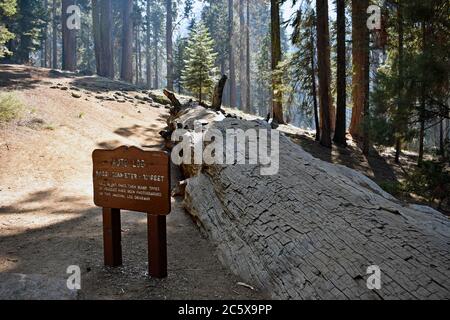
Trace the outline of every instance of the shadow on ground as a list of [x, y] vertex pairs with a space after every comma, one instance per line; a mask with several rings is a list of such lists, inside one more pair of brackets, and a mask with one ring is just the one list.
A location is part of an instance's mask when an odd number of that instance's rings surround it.
[[[50, 215], [64, 215], [55, 223], [40, 227], [30, 226], [24, 230], [13, 234], [0, 236], [0, 265], [5, 273], [36, 275], [50, 278], [67, 279], [66, 269], [71, 265], [80, 266], [82, 273], [82, 289], [78, 295], [80, 299], [260, 299], [266, 296], [236, 285], [239, 280], [220, 264], [214, 253], [215, 249], [207, 240], [202, 237], [187, 215], [180, 209], [181, 205], [178, 200], [173, 203], [174, 209], [168, 220], [167, 228], [168, 236], [168, 279], [149, 279], [147, 271], [147, 227], [146, 214], [130, 212], [122, 212], [122, 242], [124, 265], [118, 268], [108, 268], [103, 266], [103, 247], [101, 209], [93, 207], [86, 208], [86, 203], [77, 203], [77, 198], [69, 198], [58, 195], [57, 190], [49, 189], [34, 193], [26, 199], [0, 209], [0, 222], [17, 213], [36, 213], [32, 220], [38, 219], [45, 211]], [[33, 206], [38, 201], [47, 199], [49, 196], [55, 204], [54, 208], [37, 208], [30, 210], [20, 210], [25, 206]], [[57, 204], [72, 200], [75, 208], [58, 210]], [[44, 299], [46, 293], [42, 292]]]
[[297, 135], [289, 134], [288, 136], [296, 143], [300, 145], [303, 149], [315, 157], [322, 160], [330, 163], [343, 165], [361, 172], [378, 183], [389, 181], [398, 181], [398, 175], [391, 166], [380, 154], [376, 149], [371, 148], [369, 157], [364, 156], [359, 148], [351, 146], [346, 148], [334, 145], [332, 149], [322, 147], [315, 139], [306, 135]]

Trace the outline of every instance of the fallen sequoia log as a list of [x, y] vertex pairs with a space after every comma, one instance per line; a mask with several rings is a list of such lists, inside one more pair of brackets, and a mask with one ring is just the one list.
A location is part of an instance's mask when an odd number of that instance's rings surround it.
[[[276, 299], [450, 299], [450, 224], [449, 219], [430, 208], [418, 206], [405, 206], [384, 191], [364, 175], [343, 166], [330, 164], [314, 158], [285, 136], [280, 135], [279, 174], [271, 176], [260, 175], [260, 165], [226, 165], [222, 164], [198, 165], [183, 164], [182, 169], [187, 178], [184, 205], [215, 245], [222, 262], [248, 283], [267, 292]], [[192, 105], [176, 112], [170, 119], [169, 127], [193, 130], [195, 121], [201, 121], [205, 133], [211, 130], [224, 132], [228, 129], [271, 129], [265, 121], [246, 121], [224, 116], [221, 112]], [[381, 273], [381, 290], [369, 290], [366, 282], [374, 280], [368, 272], [368, 266], [379, 266]]]

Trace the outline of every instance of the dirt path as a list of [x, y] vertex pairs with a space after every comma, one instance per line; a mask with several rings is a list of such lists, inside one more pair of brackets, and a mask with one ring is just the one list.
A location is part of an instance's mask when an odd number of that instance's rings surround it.
[[[69, 265], [79, 265], [82, 271], [82, 288], [78, 296], [82, 299], [246, 299], [266, 298], [265, 295], [237, 285], [240, 280], [221, 265], [213, 247], [184, 212], [178, 199], [173, 199], [173, 210], [168, 219], [168, 249], [169, 277], [163, 280], [147, 279], [146, 217], [142, 214], [127, 212], [122, 215], [124, 266], [115, 270], [103, 267], [101, 210], [92, 204], [91, 152], [97, 148], [112, 148], [123, 144], [149, 148], [160, 148], [163, 142], [157, 133], [164, 127], [168, 112], [163, 106], [134, 99], [136, 92], [124, 92], [130, 99], [105, 99], [121, 89], [122, 84], [104, 83], [96, 78], [69, 78], [43, 70], [16, 66], [0, 66], [0, 92], [10, 91], [21, 100], [24, 106], [20, 120], [0, 128], [0, 275], [19, 274], [36, 275], [63, 281], [67, 278], [66, 270]], [[41, 291], [42, 298], [46, 298], [46, 293]]]

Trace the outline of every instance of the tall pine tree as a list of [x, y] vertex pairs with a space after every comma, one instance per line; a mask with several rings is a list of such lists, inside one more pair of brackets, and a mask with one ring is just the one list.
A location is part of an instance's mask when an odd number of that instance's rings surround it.
[[214, 52], [214, 42], [211, 38], [209, 33], [205, 25], [200, 23], [191, 32], [186, 51], [185, 67], [182, 73], [182, 79], [184, 86], [194, 94], [195, 94], [201, 103], [207, 94], [210, 94], [213, 87], [215, 74], [216, 74], [217, 70], [215, 66], [215, 60], [218, 54]]

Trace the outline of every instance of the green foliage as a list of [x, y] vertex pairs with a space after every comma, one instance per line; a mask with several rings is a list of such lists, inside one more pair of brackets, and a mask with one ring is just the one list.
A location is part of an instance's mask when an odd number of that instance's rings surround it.
[[0, 58], [2, 58], [6, 56], [11, 54], [11, 53], [5, 45], [8, 41], [14, 38], [14, 34], [10, 32], [9, 31], [4, 25], [0, 25]]
[[16, 13], [16, 4], [17, 6], [16, 0], [0, 0], [0, 58], [4, 57], [11, 54], [5, 45], [8, 41], [14, 38], [14, 33], [10, 32], [4, 23], [5, 19], [12, 16]]
[[10, 25], [10, 31], [16, 35], [12, 49], [13, 53], [12, 62], [26, 64], [30, 62], [30, 56], [32, 52], [40, 48], [40, 44], [43, 37], [43, 31], [45, 26], [49, 20], [47, 9], [43, 5], [43, 1], [35, 0], [17, 0], [17, 12], [10, 20], [9, 27]]
[[204, 24], [200, 23], [191, 32], [186, 50], [186, 54], [185, 67], [182, 72], [182, 81], [185, 87], [198, 97], [201, 103], [206, 94], [210, 94], [213, 88], [217, 70], [215, 66], [215, 60], [218, 54], [214, 52], [214, 42], [211, 38], [207, 29]]
[[[295, 118], [295, 113], [300, 113], [310, 119], [312, 118], [314, 109], [313, 108], [314, 101], [313, 88], [313, 76], [316, 70], [316, 60], [314, 66], [312, 62], [315, 58], [315, 43], [316, 39], [315, 30], [315, 14], [310, 1], [306, 1], [297, 13], [291, 23], [293, 29], [292, 42], [296, 49], [296, 51], [288, 55], [279, 65], [276, 72], [280, 74], [283, 78], [282, 85], [276, 89], [282, 91], [285, 99], [284, 104], [294, 106], [298, 109], [289, 118]], [[301, 120], [304, 124], [306, 119]]]
[[3, 17], [9, 17], [14, 15], [17, 11], [16, 4], [17, 6], [17, 1], [15, 0], [1, 0], [0, 3], [0, 16]]
[[13, 93], [0, 93], [0, 123], [9, 122], [13, 120], [18, 117], [22, 108], [22, 104]]
[[214, 49], [218, 54], [217, 64], [219, 64], [223, 68], [228, 55], [228, 43], [229, 39], [228, 32], [228, 1], [220, 0], [203, 0], [207, 4], [202, 12], [202, 20], [207, 28], [213, 40], [214, 38]]
[[[424, 1], [412, 0], [402, 2], [402, 20], [399, 20], [397, 2], [388, 1], [389, 9], [386, 13], [391, 21], [388, 33], [390, 41], [387, 53], [388, 57], [384, 64], [378, 69], [371, 98], [373, 103], [373, 107], [371, 117], [372, 139], [377, 143], [388, 146], [393, 146], [398, 138], [403, 142], [411, 142], [419, 137], [419, 129], [421, 122], [425, 128], [433, 125], [443, 118], [448, 118], [450, 109], [448, 103], [449, 96], [448, 83], [450, 66], [448, 55], [450, 48], [448, 17], [449, 3], [444, 0], [436, 0]], [[399, 21], [402, 22], [404, 34], [403, 59], [400, 59], [399, 40]]]
[[384, 181], [379, 184], [382, 189], [392, 195], [398, 197], [408, 196], [410, 193], [421, 197], [432, 203], [437, 200], [438, 200], [440, 206], [450, 200], [450, 170], [444, 162], [430, 161], [424, 161], [420, 167], [416, 167], [408, 176], [405, 182], [395, 181]]
[[178, 37], [175, 42], [174, 51], [174, 84], [178, 91], [178, 93], [182, 93], [183, 89], [182, 82], [182, 71], [185, 67], [186, 51], [185, 49], [187, 45], [188, 41], [187, 39], [182, 37]]
[[257, 94], [256, 98], [258, 103], [259, 108], [258, 113], [261, 116], [266, 117], [269, 112], [269, 105], [271, 105], [271, 91], [272, 79], [271, 62], [271, 58], [270, 51], [266, 48], [269, 48], [271, 40], [270, 34], [268, 31], [265, 36], [262, 40], [262, 44], [256, 58], [257, 82], [256, 92]]
[[78, 50], [77, 55], [78, 59], [77, 64], [79, 70], [84, 71], [95, 73], [96, 67], [93, 36], [92, 32], [93, 28], [92, 21], [91, 4], [89, 0], [78, 0], [77, 4], [80, 6], [81, 12], [81, 28], [77, 34], [78, 40]]
[[412, 192], [425, 198], [431, 202], [438, 200], [441, 206], [444, 201], [448, 201], [450, 198], [450, 172], [448, 167], [443, 163], [432, 161], [424, 161], [421, 166], [416, 169], [409, 177], [406, 183], [406, 189], [410, 192]]
[[400, 182], [396, 181], [382, 181], [379, 185], [383, 190], [392, 195], [396, 197], [402, 196], [406, 194], [406, 189], [404, 184]]

